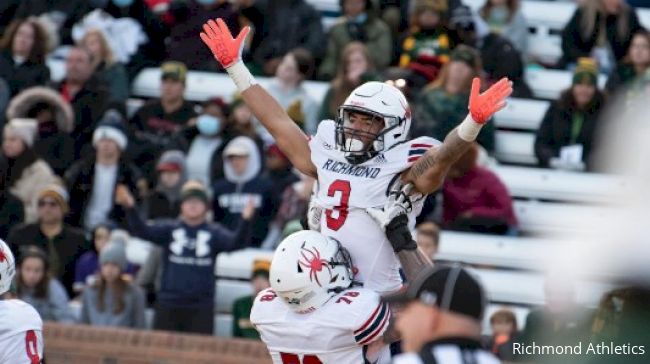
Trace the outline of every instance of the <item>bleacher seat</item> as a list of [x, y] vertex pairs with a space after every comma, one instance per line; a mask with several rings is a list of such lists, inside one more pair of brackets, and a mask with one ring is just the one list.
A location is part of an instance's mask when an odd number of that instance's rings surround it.
[[534, 153], [535, 134], [530, 132], [509, 131], [497, 130], [495, 134], [495, 156], [499, 162], [505, 163], [527, 165], [535, 166], [538, 162], [538, 160]]
[[[611, 219], [611, 214], [616, 212], [610, 207], [594, 205], [589, 205], [562, 203], [551, 203], [532, 200], [523, 201], [519, 200], [514, 202], [515, 213], [517, 217], [520, 231], [527, 234], [558, 234], [574, 232], [581, 232], [594, 226], [605, 226]], [[587, 218], [590, 223], [586, 223]]]
[[505, 108], [494, 115], [494, 120], [496, 128], [509, 129], [513, 129], [529, 131], [536, 131], [541, 123], [543, 117], [550, 105], [550, 102], [530, 99], [511, 98], [507, 100], [507, 105]]
[[228, 313], [229, 314], [215, 314], [215, 335], [221, 337], [232, 337], [233, 332], [232, 331], [233, 319], [232, 315]]
[[216, 300], [215, 308], [217, 312], [224, 313], [229, 313], [231, 312], [234, 301], [245, 296], [251, 295], [253, 291], [250, 281], [235, 280], [227, 279], [217, 279], [215, 284], [216, 286], [215, 302]]
[[[535, 97], [548, 100], [557, 100], [562, 91], [570, 87], [572, 83], [573, 73], [569, 71], [561, 70], [556, 70], [536, 68], [537, 69], [528, 69], [526, 72], [525, 77], [528, 84], [531, 88]], [[602, 89], [605, 85], [607, 78], [601, 74], [598, 80], [599, 85]]]

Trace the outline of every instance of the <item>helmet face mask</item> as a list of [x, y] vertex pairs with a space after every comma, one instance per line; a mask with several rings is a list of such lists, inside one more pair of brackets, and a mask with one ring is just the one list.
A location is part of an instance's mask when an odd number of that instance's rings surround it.
[[[339, 108], [336, 122], [335, 137], [335, 142], [338, 150], [343, 151], [346, 159], [352, 164], [359, 164], [373, 158], [380, 153], [390, 148], [396, 144], [405, 141], [410, 127], [410, 110], [403, 94], [393, 86], [378, 82], [369, 82], [357, 87]], [[367, 122], [367, 117], [373, 121], [368, 127], [353, 127], [351, 124]], [[384, 123], [377, 128], [375, 123]]]
[[289, 236], [278, 246], [271, 266], [270, 275], [271, 286], [278, 296], [294, 311], [298, 313], [307, 313], [315, 310], [324, 304], [332, 297], [350, 286], [353, 278], [352, 263], [349, 253], [334, 239], [326, 237], [316, 231], [300, 231]]

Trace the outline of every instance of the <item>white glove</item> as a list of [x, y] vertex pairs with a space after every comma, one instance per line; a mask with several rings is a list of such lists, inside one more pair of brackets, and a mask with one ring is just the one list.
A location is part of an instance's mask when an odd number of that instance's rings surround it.
[[577, 172], [584, 171], [586, 168], [584, 162], [580, 161], [577, 163], [572, 163], [561, 159], [556, 157], [554, 157], [549, 160], [549, 166], [554, 169], [558, 169], [568, 171], [579, 171]]
[[323, 207], [319, 205], [316, 201], [315, 195], [312, 195], [309, 203], [307, 217], [307, 222], [309, 229], [320, 232], [321, 224], [321, 220], [323, 213]]
[[410, 194], [413, 189], [413, 185], [410, 183], [403, 186], [398, 185], [389, 194], [388, 199], [383, 208], [367, 208], [366, 211], [379, 225], [384, 232], [386, 227], [395, 217], [396, 217], [402, 214], [407, 214], [411, 212], [413, 207], [413, 202], [423, 197], [422, 194], [418, 193], [412, 196]]

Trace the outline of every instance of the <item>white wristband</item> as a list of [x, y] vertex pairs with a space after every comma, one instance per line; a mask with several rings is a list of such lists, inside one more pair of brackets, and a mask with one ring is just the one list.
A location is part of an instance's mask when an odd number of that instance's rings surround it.
[[474, 121], [470, 112], [467, 116], [459, 126], [457, 130], [459, 137], [467, 142], [471, 142], [475, 140], [479, 133], [483, 125]]
[[226, 69], [226, 70], [235, 84], [240, 94], [253, 85], [257, 84], [256, 80], [242, 61], [239, 61], [234, 64]]

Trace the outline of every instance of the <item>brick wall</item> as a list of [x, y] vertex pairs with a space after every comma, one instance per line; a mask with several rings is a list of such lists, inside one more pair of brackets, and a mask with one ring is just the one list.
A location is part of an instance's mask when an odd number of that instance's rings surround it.
[[79, 325], [64, 325], [46, 322], [44, 329], [45, 353], [47, 364], [209, 364], [270, 364], [271, 360], [265, 347], [261, 342], [237, 339], [230, 339], [155, 331], [146, 331], [111, 328], [102, 328]]

